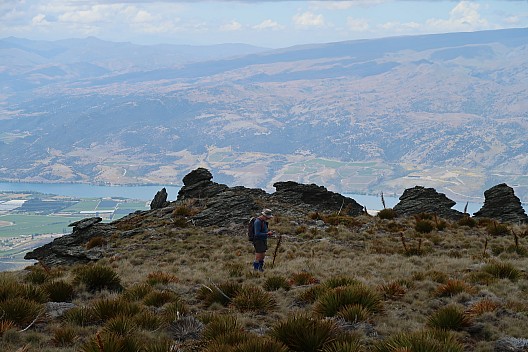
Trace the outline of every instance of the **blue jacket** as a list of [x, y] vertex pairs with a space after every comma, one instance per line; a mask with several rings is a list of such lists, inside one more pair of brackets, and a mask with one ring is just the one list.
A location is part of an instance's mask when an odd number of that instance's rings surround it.
[[264, 221], [257, 217], [254, 222], [254, 235], [256, 240], [267, 240], [268, 236], [268, 222]]

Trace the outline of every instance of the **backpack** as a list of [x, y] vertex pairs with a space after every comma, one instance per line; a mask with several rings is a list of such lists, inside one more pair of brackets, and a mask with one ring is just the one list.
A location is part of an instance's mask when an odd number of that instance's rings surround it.
[[[256, 217], [252, 217], [249, 222], [248, 225], [248, 240], [252, 242], [255, 239], [254, 224]], [[264, 224], [262, 220], [261, 223], [261, 231], [264, 227]]]

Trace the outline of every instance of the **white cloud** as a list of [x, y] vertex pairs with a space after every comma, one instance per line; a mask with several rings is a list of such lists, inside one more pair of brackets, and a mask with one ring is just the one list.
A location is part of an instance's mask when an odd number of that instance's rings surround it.
[[325, 25], [325, 21], [323, 16], [319, 14], [320, 15], [317, 15], [309, 11], [301, 14], [296, 14], [293, 18], [294, 24], [299, 27], [321, 27]]
[[225, 24], [220, 27], [220, 30], [225, 32], [232, 31], [238, 31], [242, 29], [242, 24], [237, 21], [234, 20], [229, 23]]
[[401, 33], [406, 32], [412, 30], [416, 30], [421, 29], [422, 25], [416, 22], [410, 22], [402, 23], [397, 21], [393, 21], [391, 22], [387, 22], [383, 24], [382, 24], [378, 27], [381, 28], [386, 31], [396, 32], [397, 33]]
[[505, 22], [509, 24], [516, 24], [520, 22], [520, 18], [521, 17], [513, 15], [515, 16], [512, 16], [505, 18]]
[[352, 0], [347, 1], [310, 1], [310, 7], [317, 10], [321, 9], [332, 10], [344, 10], [349, 9], [355, 7], [369, 7], [376, 6], [383, 3], [390, 1], [388, 0]]
[[123, 6], [119, 5], [95, 5], [87, 8], [77, 9], [73, 9], [58, 16], [59, 21], [63, 22], [78, 23], [94, 23], [103, 21], [107, 21], [113, 19], [118, 19], [117, 15], [123, 11]]
[[488, 29], [490, 25], [487, 20], [481, 17], [479, 12], [480, 4], [469, 1], [461, 1], [450, 11], [450, 15], [448, 19], [430, 19], [426, 21], [427, 26], [434, 30], [447, 31], [451, 32], [461, 30], [459, 31], [471, 30]]
[[34, 16], [31, 21], [32, 25], [36, 26], [41, 25], [47, 25], [50, 23], [46, 20], [46, 16], [43, 14], [39, 14], [35, 16]]
[[252, 27], [253, 29], [262, 30], [270, 29], [273, 30], [277, 30], [284, 29], [285, 27], [274, 21], [270, 19], [267, 19], [265, 20], [259, 24]]
[[151, 22], [156, 20], [156, 16], [154, 16], [150, 13], [144, 10], [139, 10], [139, 11], [131, 17], [132, 21], [138, 23]]
[[347, 28], [352, 31], [357, 32], [363, 32], [368, 30], [369, 28], [369, 24], [367, 20], [365, 19], [361, 19], [349, 17], [347, 17]]

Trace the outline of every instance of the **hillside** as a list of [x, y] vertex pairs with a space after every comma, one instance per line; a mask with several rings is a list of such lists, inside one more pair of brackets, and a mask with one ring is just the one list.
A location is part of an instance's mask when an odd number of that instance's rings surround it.
[[[458, 200], [481, 198], [484, 190], [502, 181], [513, 185], [522, 201], [527, 199], [526, 118], [527, 106], [528, 29], [504, 30], [375, 39], [302, 46], [266, 51], [262, 49], [238, 47], [223, 56], [212, 57], [213, 50], [187, 48], [184, 60], [177, 59], [178, 50], [127, 45], [114, 45], [91, 38], [58, 43], [32, 42], [4, 39], [0, 48], [3, 60], [0, 123], [0, 179], [13, 181], [177, 184], [183, 175], [199, 165], [214, 170], [221, 182], [270, 189], [273, 182], [290, 180], [328, 185], [334, 191], [397, 194], [417, 184], [435, 188]], [[97, 56], [90, 46], [114, 48], [105, 57]], [[66, 54], [57, 54], [59, 43]], [[85, 52], [66, 48], [85, 47]], [[132, 52], [129, 60], [118, 61]]]
[[[160, 208], [137, 212], [111, 223], [103, 223], [94, 218], [75, 223], [73, 234], [55, 240], [54, 256], [45, 255], [40, 263], [18, 272], [0, 274], [0, 307], [4, 312], [0, 325], [0, 349], [7, 351], [115, 351], [251, 351], [258, 352], [281, 351], [375, 352], [386, 351], [467, 351], [522, 352], [528, 347], [527, 250], [528, 226], [462, 216], [456, 222], [430, 213], [392, 217], [389, 210], [374, 217], [358, 213], [353, 201], [316, 186], [279, 183], [275, 193], [267, 194], [262, 190], [228, 186], [209, 181], [210, 175], [198, 170], [187, 176], [177, 201], [159, 204]], [[272, 206], [275, 215], [269, 222], [276, 235], [270, 239], [264, 272], [254, 271], [251, 264], [255, 255], [245, 233], [247, 217], [262, 206]], [[59, 251], [58, 241], [66, 245]], [[313, 191], [321, 201], [313, 200]]]

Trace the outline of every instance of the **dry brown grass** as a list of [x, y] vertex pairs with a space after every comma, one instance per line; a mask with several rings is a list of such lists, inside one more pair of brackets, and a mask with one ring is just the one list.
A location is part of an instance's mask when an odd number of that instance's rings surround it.
[[[368, 315], [356, 307], [347, 307], [341, 314], [363, 322], [352, 327], [367, 349], [384, 337], [419, 331], [427, 327], [427, 317], [447, 305], [458, 305], [478, 323], [479, 329], [464, 329], [456, 335], [468, 345], [468, 351], [493, 351], [494, 341], [504, 336], [528, 339], [528, 311], [527, 280], [528, 257], [517, 251], [507, 250], [513, 245], [519, 247], [528, 246], [526, 227], [515, 227], [516, 236], [489, 237], [486, 226], [469, 227], [447, 222], [441, 231], [434, 229], [429, 233], [416, 233], [414, 219], [397, 218], [390, 220], [361, 216], [352, 220], [341, 217], [324, 217], [330, 223], [323, 225], [315, 219], [290, 219], [285, 216], [276, 217], [270, 226], [284, 235], [273, 268], [270, 264], [277, 239], [270, 239], [265, 273], [256, 273], [252, 271], [253, 247], [246, 239], [243, 227], [226, 235], [211, 235], [212, 229], [164, 226], [144, 228], [132, 237], [108, 240], [114, 251], [113, 257], [101, 260], [99, 264], [113, 269], [119, 276], [124, 289], [120, 292], [99, 291], [90, 292], [78, 284], [73, 304], [89, 308], [98, 304], [99, 314], [105, 314], [104, 300], [133, 301], [135, 309], [129, 319], [121, 323], [133, 324], [135, 334], [150, 336], [154, 330], [158, 340], [171, 339], [170, 328], [178, 319], [191, 316], [200, 321], [206, 328], [215, 316], [236, 316], [237, 326], [254, 339], [272, 339], [268, 332], [293, 314], [305, 314], [312, 316], [317, 298], [332, 285], [352, 280], [378, 291], [383, 301], [383, 312]], [[28, 344], [32, 351], [64, 352], [77, 350], [103, 328], [104, 323], [95, 321], [72, 329], [71, 322], [58, 318], [47, 318], [39, 326], [22, 333], [13, 333], [8, 322], [4, 322], [0, 350], [14, 350]], [[517, 280], [488, 277], [483, 270], [491, 261], [510, 263], [522, 273]], [[225, 291], [230, 296], [225, 305], [212, 301], [206, 305], [198, 292], [205, 294], [206, 287], [218, 294], [229, 282], [244, 288], [241, 295]], [[183, 341], [173, 340], [179, 351], [194, 351], [213, 348], [212, 342], [203, 339], [198, 331], [192, 331], [193, 339]], [[71, 346], [57, 346], [57, 331], [62, 327], [78, 335], [61, 337]], [[131, 219], [117, 227], [128, 230], [140, 226], [145, 219]], [[144, 304], [144, 299], [150, 292], [157, 292], [156, 304], [150, 307]], [[271, 278], [278, 278], [287, 286], [268, 291]], [[63, 268], [59, 278], [73, 284], [70, 268]], [[12, 282], [11, 277], [19, 280], [23, 275], [3, 273], [2, 283]], [[265, 296], [263, 302], [253, 304], [249, 301], [254, 293]], [[407, 251], [403, 248], [400, 233], [408, 247]], [[485, 237], [489, 242], [484, 255]]]

